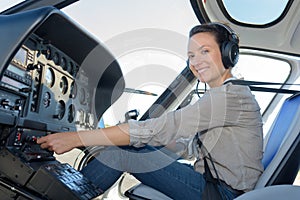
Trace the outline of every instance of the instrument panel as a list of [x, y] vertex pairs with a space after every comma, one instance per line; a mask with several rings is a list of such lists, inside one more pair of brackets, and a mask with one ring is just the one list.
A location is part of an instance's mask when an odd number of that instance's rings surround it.
[[0, 152], [1, 159], [0, 170], [0, 196], [6, 199], [62, 199], [89, 200], [103, 192], [70, 166], [65, 165], [57, 161], [52, 151], [42, 149], [36, 142], [39, 137], [58, 132], [97, 129], [98, 120], [108, 107], [119, 98], [123, 91], [125, 84], [120, 67], [114, 56], [100, 43], [59, 10], [52, 6], [38, 8], [10, 15], [0, 15], [0, 38], [1, 42], [0, 51]]
[[[0, 79], [0, 88], [7, 93], [7, 94], [0, 97], [0, 110], [5, 110], [12, 113], [17, 117], [21, 119], [26, 117], [26, 122], [35, 122], [44, 123], [47, 131], [52, 131], [89, 129], [94, 128], [97, 123], [96, 116], [92, 112], [92, 108], [90, 98], [90, 92], [88, 86], [88, 78], [83, 71], [79, 71], [78, 64], [65, 54], [50, 44], [44, 44], [44, 40], [33, 34], [18, 51]], [[10, 91], [11, 95], [8, 94]]]

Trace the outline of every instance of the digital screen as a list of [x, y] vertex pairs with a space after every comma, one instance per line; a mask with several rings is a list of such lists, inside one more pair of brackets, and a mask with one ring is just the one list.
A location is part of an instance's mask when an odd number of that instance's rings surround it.
[[25, 77], [26, 71], [22, 69], [11, 64], [10, 64], [7, 69], [8, 70], [12, 72], [21, 76], [21, 77]]
[[16, 55], [15, 54], [14, 60], [15, 60], [23, 66], [27, 65], [26, 64], [27, 52], [28, 51], [23, 48], [20, 48]]
[[22, 88], [29, 87], [27, 86], [26, 85], [16, 81], [8, 77], [4, 76], [1, 81], [15, 87], [20, 89]]

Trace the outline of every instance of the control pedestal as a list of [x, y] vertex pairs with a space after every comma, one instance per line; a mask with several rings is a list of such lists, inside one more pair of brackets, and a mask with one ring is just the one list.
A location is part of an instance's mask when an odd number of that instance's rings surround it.
[[21, 158], [6, 148], [0, 151], [1, 162], [4, 162], [0, 166], [0, 195], [1, 199], [39, 199], [56, 200], [60, 199], [77, 200], [89, 200], [98, 196], [103, 193], [100, 189], [95, 186], [78, 171], [73, 168], [68, 164], [63, 164], [55, 160], [50, 161], [26, 162]]

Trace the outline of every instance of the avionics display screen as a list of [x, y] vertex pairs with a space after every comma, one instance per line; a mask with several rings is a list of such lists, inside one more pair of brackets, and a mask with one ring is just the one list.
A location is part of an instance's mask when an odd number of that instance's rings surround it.
[[22, 77], [25, 77], [25, 74], [28, 73], [24, 70], [11, 64], [10, 64], [7, 69], [8, 70]]
[[27, 86], [24, 84], [14, 80], [8, 77], [4, 76], [1, 81], [17, 88], [20, 89], [28, 87], [29, 86]]

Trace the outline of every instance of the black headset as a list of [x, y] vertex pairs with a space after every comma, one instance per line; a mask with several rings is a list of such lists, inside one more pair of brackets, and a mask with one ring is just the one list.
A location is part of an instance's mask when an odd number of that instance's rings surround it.
[[239, 56], [239, 49], [238, 42], [239, 44], [239, 39], [236, 33], [229, 27], [221, 23], [215, 22], [209, 23], [211, 25], [215, 25], [220, 27], [226, 30], [227, 31], [229, 36], [227, 41], [224, 41], [221, 46], [221, 50], [222, 60], [224, 67], [227, 69], [231, 67], [234, 67], [237, 62], [238, 62]]

